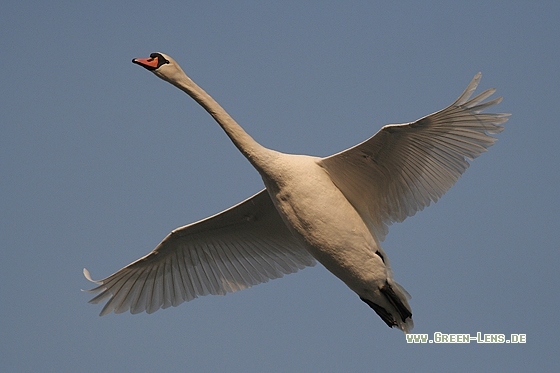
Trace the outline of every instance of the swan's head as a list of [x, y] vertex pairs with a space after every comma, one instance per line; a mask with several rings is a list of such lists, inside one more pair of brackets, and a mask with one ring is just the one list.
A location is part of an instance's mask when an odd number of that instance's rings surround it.
[[174, 84], [186, 75], [181, 68], [172, 58], [165, 54], [158, 52], [151, 54], [149, 58], [136, 58], [132, 60], [132, 62], [141, 66], [152, 72], [162, 79]]

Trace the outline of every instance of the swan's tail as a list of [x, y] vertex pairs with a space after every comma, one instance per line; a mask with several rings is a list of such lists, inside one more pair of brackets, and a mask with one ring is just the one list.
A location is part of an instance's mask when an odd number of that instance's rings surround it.
[[413, 327], [412, 312], [407, 300], [408, 293], [398, 284], [391, 285], [387, 282], [380, 288], [380, 292], [390, 306], [390, 307], [385, 308], [365, 298], [360, 297], [360, 299], [370, 306], [390, 328], [397, 327], [402, 330], [406, 335]]

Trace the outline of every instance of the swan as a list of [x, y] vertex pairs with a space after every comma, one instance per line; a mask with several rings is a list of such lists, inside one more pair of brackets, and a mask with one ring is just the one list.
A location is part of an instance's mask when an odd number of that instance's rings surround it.
[[152, 312], [206, 295], [233, 292], [315, 265], [317, 261], [341, 280], [375, 311], [386, 324], [408, 333], [413, 327], [412, 312], [408, 300], [410, 296], [393, 278], [388, 256], [380, 245], [387, 233], [389, 224], [400, 222], [438, 200], [457, 180], [473, 160], [494, 143], [496, 138], [490, 135], [501, 132], [509, 114], [481, 114], [483, 110], [501, 102], [502, 97], [483, 102], [496, 91], [489, 89], [470, 99], [482, 76], [478, 73], [458, 99], [446, 108], [410, 123], [386, 125], [371, 138], [342, 152], [323, 158], [313, 156], [286, 154], [266, 148], [258, 143], [209, 95], [191, 80], [171, 57], [159, 52], [132, 61], [185, 92], [206, 110], [222, 128], [233, 143], [261, 175], [265, 188], [246, 200], [216, 215], [173, 230], [153, 251], [102, 280], [94, 281], [87, 269], [83, 270], [85, 277], [98, 285], [87, 292], [98, 293], [89, 303], [107, 302], [99, 314]]

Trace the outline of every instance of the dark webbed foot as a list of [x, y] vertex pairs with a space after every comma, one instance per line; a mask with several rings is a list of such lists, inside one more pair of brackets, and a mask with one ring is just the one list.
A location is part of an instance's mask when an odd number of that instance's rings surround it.
[[[387, 282], [379, 289], [380, 292], [395, 309], [398, 313], [399, 317], [401, 318], [402, 322], [406, 324], [406, 319], [411, 319], [412, 315], [411, 311], [408, 308], [402, 301], [388, 282]], [[383, 307], [367, 299], [360, 297], [360, 299], [370, 306], [381, 318], [389, 327], [399, 326], [399, 323], [395, 320], [395, 316], [390, 313]]]
[[372, 302], [367, 299], [360, 297], [360, 299], [370, 306], [380, 317], [390, 328], [397, 326], [397, 324], [392, 315], [386, 310], [382, 307]]
[[396, 294], [391, 286], [387, 282], [384, 286], [380, 288], [381, 293], [385, 295], [385, 296], [397, 310], [403, 322], [406, 322], [406, 319], [411, 317], [412, 315], [408, 308], [404, 305], [400, 299]]

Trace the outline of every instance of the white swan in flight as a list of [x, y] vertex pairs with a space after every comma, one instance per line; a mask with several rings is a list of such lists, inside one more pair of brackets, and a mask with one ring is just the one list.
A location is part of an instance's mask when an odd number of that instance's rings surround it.
[[447, 108], [410, 123], [385, 126], [373, 137], [349, 149], [325, 158], [302, 155], [285, 154], [263, 147], [247, 134], [217, 102], [189, 78], [172, 58], [162, 53], [152, 53], [149, 58], [132, 60], [188, 94], [214, 118], [241, 152], [261, 175], [266, 188], [250, 198], [212, 217], [175, 229], [150, 253], [100, 281], [93, 281], [86, 268], [83, 275], [99, 285], [88, 292], [99, 293], [90, 303], [106, 302], [100, 314], [145, 311], [149, 313], [209, 294], [223, 294], [250, 287], [314, 265], [316, 259], [342, 281], [376, 312], [389, 327], [396, 327], [407, 333], [414, 327], [408, 293], [394, 281], [388, 258], [380, 245], [391, 223], [401, 221], [439, 199], [457, 180], [469, 165], [468, 161], [478, 156], [496, 141], [492, 135], [501, 132], [509, 114], [481, 114], [483, 110], [501, 102], [501, 97], [483, 103], [496, 89], [490, 89], [470, 99], [480, 80], [482, 74], [477, 74], [460, 97]]

